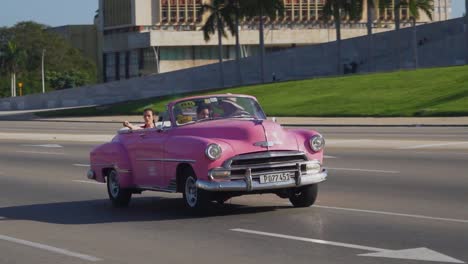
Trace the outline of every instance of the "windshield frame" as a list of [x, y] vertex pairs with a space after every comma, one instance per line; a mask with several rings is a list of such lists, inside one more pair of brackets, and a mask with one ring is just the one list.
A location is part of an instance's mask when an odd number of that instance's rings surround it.
[[[216, 120], [229, 119], [233, 119], [266, 120], [267, 118], [265, 112], [258, 101], [254, 96], [247, 95], [231, 94], [214, 94], [212, 95], [200, 96], [188, 97], [179, 99], [172, 102], [167, 105], [167, 109], [169, 110], [170, 119], [171, 121], [172, 127], [180, 127], [198, 123], [202, 122], [206, 122]], [[258, 109], [264, 117], [254, 117], [256, 116], [248, 117], [219, 117], [213, 118], [213, 117], [201, 120], [191, 121], [181, 124], [177, 124], [177, 119], [174, 112], [176, 105], [183, 102], [188, 101], [200, 100], [214, 98], [214, 97], [219, 98], [219, 97], [240, 98], [253, 100], [253, 102], [257, 105]]]

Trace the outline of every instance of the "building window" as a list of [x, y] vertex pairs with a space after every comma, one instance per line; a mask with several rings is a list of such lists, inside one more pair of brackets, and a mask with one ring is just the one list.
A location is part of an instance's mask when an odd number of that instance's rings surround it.
[[117, 51], [114, 55], [115, 55], [115, 80], [120, 80], [120, 55]]
[[161, 23], [165, 23], [168, 22], [168, 0], [161, 0]]
[[201, 22], [202, 20], [202, 16], [203, 14], [201, 12], [202, 0], [195, 0], [195, 5], [196, 19], [195, 17], [196, 21], [197, 22]]
[[170, 18], [170, 22], [177, 22], [177, 0], [169, 0], [170, 6], [169, 5]]
[[308, 1], [306, 0], [300, 0], [301, 2], [301, 13], [302, 19], [303, 21], [307, 21], [308, 20], [308, 16], [309, 10]]
[[285, 0], [284, 3], [284, 21], [291, 21], [293, 7], [292, 0]]

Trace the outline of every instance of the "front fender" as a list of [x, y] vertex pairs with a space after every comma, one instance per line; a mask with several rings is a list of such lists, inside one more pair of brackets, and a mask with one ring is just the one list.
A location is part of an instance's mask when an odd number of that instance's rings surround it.
[[[234, 155], [234, 152], [231, 146], [222, 140], [218, 139], [209, 139], [201, 137], [189, 136], [176, 136], [178, 137], [173, 137], [166, 142], [165, 149], [166, 154], [165, 159], [177, 160], [178, 162], [167, 163], [167, 169], [168, 175], [176, 175], [177, 165], [181, 163], [189, 163], [199, 179], [208, 180], [208, 171], [212, 168], [221, 167], [224, 161]], [[210, 160], [205, 154], [205, 151], [208, 145], [214, 143], [218, 144], [222, 150], [222, 154], [221, 158], [215, 161]]]
[[320, 134], [316, 131], [312, 130], [296, 129], [292, 129], [294, 130], [290, 130], [290, 133], [295, 136], [298, 144], [299, 150], [300, 151], [302, 151], [306, 153], [309, 160], [319, 160], [323, 165], [323, 157], [324, 151], [323, 149], [317, 152], [313, 151], [310, 145], [309, 140], [314, 136]]

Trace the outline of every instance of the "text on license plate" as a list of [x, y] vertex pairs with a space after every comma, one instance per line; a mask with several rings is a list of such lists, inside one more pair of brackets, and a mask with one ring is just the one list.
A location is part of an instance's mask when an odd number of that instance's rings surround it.
[[260, 175], [260, 183], [267, 183], [282, 182], [290, 180], [290, 178], [294, 176], [294, 173], [290, 172], [285, 172], [287, 173], [274, 173], [272, 174]]

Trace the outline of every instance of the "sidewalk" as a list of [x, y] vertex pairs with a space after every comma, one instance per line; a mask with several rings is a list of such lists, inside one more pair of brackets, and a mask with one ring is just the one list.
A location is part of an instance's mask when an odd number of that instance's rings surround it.
[[[468, 127], [468, 117], [428, 117], [416, 118], [412, 117], [408, 118], [402, 117], [390, 118], [344, 117], [330, 118], [308, 117], [278, 117], [277, 122], [286, 126], [311, 126], [315, 127], [324, 126], [375, 127], [387, 127], [424, 126], [438, 126], [442, 127], [446, 126], [459, 127]], [[126, 120], [137, 123], [142, 122], [142, 118], [139, 116], [109, 116], [87, 117], [73, 117], [51, 118], [41, 118], [37, 117], [32, 114], [22, 114], [20, 115], [14, 115], [10, 116], [6, 115], [0, 115], [0, 120], [31, 121], [54, 122], [77, 122], [100, 123], [120, 123]]]

